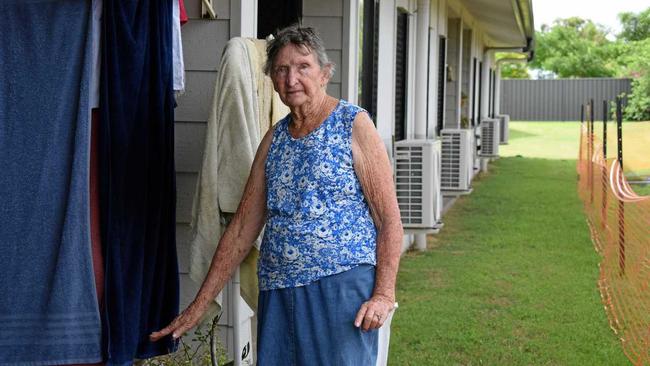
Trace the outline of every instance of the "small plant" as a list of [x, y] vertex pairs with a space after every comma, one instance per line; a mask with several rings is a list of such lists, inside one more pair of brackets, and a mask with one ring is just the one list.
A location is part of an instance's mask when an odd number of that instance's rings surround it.
[[461, 107], [465, 107], [467, 104], [468, 100], [468, 96], [465, 92], [461, 92]]
[[469, 127], [469, 121], [468, 117], [464, 116], [461, 116], [460, 125], [461, 128], [464, 129], [468, 129]]
[[201, 324], [195, 329], [193, 333], [185, 335], [179, 339], [178, 349], [173, 353], [144, 360], [138, 366], [223, 366], [228, 364], [226, 351], [215, 335], [216, 327], [221, 315], [221, 313], [210, 322], [206, 322]]

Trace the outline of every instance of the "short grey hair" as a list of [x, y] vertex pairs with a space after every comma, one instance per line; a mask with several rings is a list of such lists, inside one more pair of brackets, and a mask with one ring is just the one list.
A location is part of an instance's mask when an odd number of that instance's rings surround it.
[[274, 38], [267, 43], [266, 52], [267, 50], [267, 59], [263, 70], [266, 75], [271, 75], [274, 62], [277, 55], [282, 48], [290, 43], [300, 47], [304, 48], [309, 52], [313, 52], [321, 68], [329, 68], [329, 77], [331, 78], [334, 73], [335, 65], [330, 61], [325, 49], [324, 43], [314, 28], [310, 27], [304, 27], [299, 24], [294, 24], [278, 31]]

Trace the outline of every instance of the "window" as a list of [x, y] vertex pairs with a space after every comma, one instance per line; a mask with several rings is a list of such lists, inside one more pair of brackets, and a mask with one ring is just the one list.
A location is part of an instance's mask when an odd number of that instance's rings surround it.
[[477, 91], [478, 77], [479, 77], [477, 68], [478, 66], [478, 59], [473, 57], [472, 72], [472, 104], [470, 114], [471, 112], [471, 123], [472, 127], [476, 126], [476, 118], [477, 112], [476, 114], [477, 104], [477, 97], [476, 99]]
[[437, 117], [436, 136], [440, 136], [440, 132], [444, 126], [445, 93], [446, 77], [446, 37], [441, 36], [439, 40], [439, 50], [438, 54], [439, 58], [438, 63], [438, 92], [437, 109], [438, 113]]
[[489, 116], [493, 119], [495, 115], [496, 83], [496, 73], [495, 71], [491, 69], [490, 72], [490, 95]]

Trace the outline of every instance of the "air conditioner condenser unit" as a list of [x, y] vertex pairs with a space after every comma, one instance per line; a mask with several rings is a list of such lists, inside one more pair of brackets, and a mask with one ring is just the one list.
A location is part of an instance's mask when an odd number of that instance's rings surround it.
[[500, 136], [499, 121], [498, 119], [485, 119], [481, 121], [480, 130], [481, 128], [481, 145], [480, 156], [485, 157], [498, 157], [499, 153]]
[[443, 129], [441, 132], [441, 186], [443, 191], [469, 191], [473, 172], [474, 159], [472, 129]]
[[403, 140], [395, 143], [395, 151], [394, 158], [396, 191], [402, 222], [405, 229], [432, 230], [438, 230], [441, 226], [442, 199], [440, 181], [440, 150], [441, 146], [440, 141], [426, 140]]
[[500, 114], [495, 117], [499, 119], [500, 125], [500, 144], [508, 144], [509, 136], [509, 128], [510, 116], [505, 114]]

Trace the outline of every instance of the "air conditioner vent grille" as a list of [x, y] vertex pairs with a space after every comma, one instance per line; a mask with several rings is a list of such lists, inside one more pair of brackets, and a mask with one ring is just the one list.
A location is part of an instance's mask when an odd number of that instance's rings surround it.
[[441, 190], [468, 190], [470, 178], [469, 166], [470, 160], [471, 131], [459, 129], [447, 129], [441, 131], [441, 138], [442, 142], [441, 151]]
[[397, 198], [403, 224], [405, 228], [430, 228], [435, 226], [439, 215], [435, 213], [434, 196], [434, 188], [438, 187], [439, 193], [439, 185], [433, 185], [436, 178], [434, 174], [435, 163], [434, 165], [435, 151], [434, 146], [440, 146], [431, 141], [422, 141], [404, 140], [396, 143], [395, 150], [395, 183]]
[[500, 138], [499, 121], [495, 119], [486, 119], [481, 122], [481, 151], [480, 155], [488, 157], [498, 156], [499, 150]]

